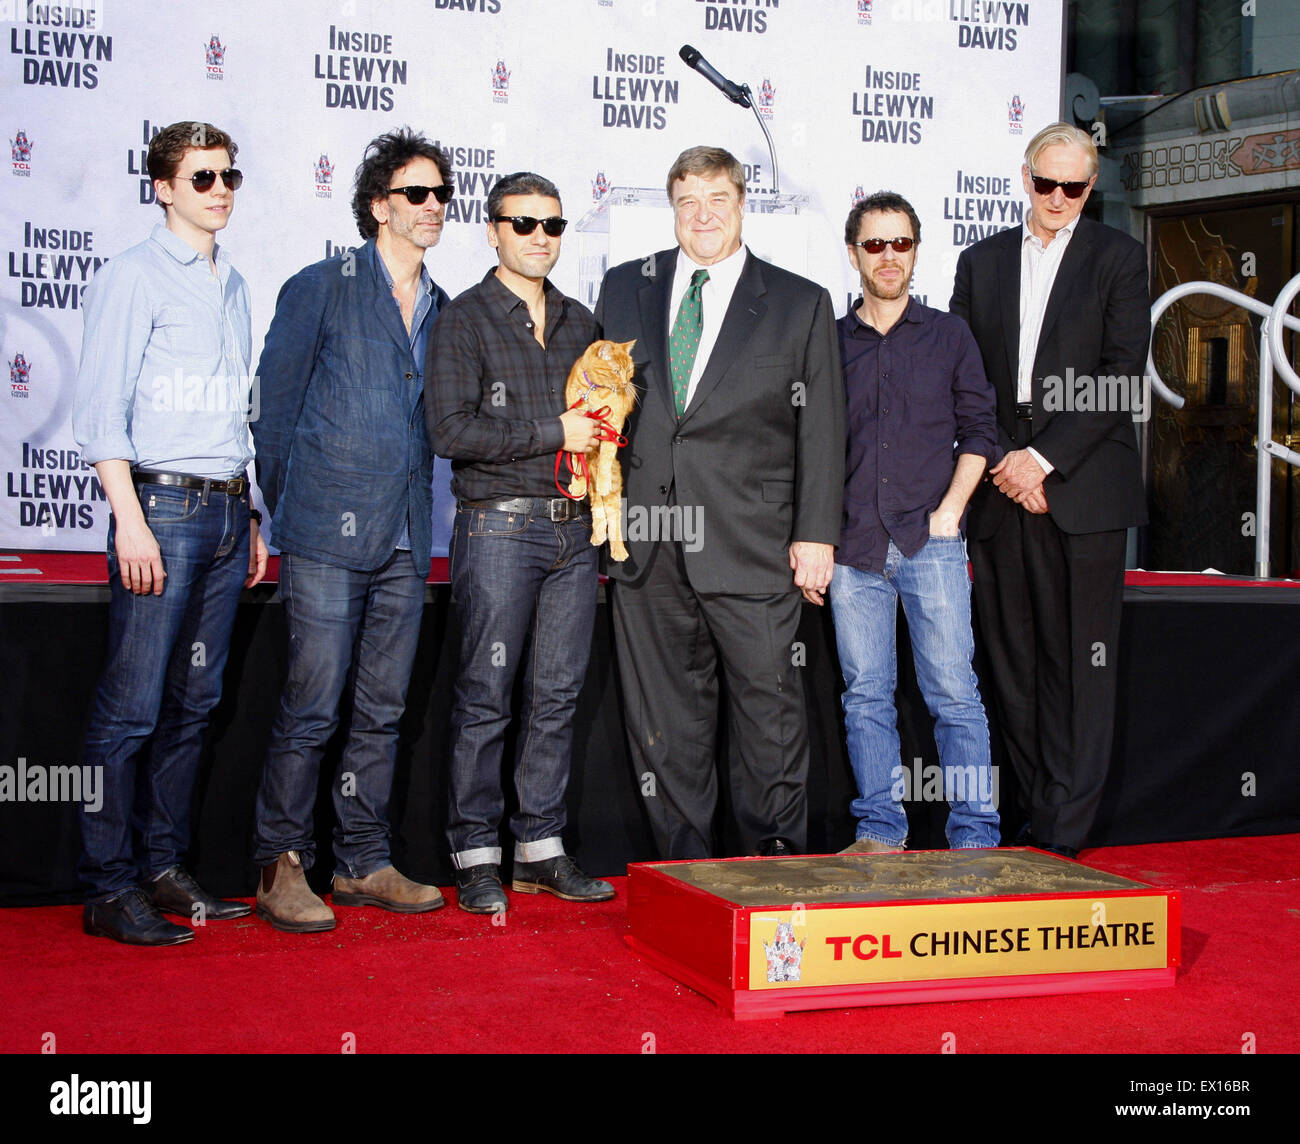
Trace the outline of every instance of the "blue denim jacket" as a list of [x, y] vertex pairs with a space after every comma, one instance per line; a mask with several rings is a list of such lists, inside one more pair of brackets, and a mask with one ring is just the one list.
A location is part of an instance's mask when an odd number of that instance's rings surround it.
[[[427, 575], [431, 546], [431, 454], [425, 426], [422, 370], [391, 294], [376, 271], [373, 240], [352, 253], [346, 252], [303, 269], [282, 287], [259, 364], [260, 416], [253, 425], [258, 483], [272, 519], [272, 540], [280, 549], [355, 571], [372, 571], [391, 557], [404, 518], [410, 521], [411, 557], [419, 575]], [[436, 311], [448, 303], [447, 294], [435, 285]]]

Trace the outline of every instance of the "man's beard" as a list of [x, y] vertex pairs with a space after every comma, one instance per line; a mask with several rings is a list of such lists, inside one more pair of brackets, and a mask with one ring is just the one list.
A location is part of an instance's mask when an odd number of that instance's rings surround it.
[[896, 300], [906, 295], [910, 286], [911, 275], [906, 275], [890, 292], [878, 287], [874, 277], [868, 275], [866, 284], [868, 292], [874, 297], [880, 300]]

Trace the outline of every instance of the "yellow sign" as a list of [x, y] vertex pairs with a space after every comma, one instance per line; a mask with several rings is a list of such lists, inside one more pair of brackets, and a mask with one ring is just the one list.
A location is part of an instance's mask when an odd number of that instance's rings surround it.
[[749, 989], [760, 989], [1079, 972], [1165, 968], [1168, 964], [1167, 898], [1154, 895], [1068, 899], [962, 902], [896, 906], [754, 910], [750, 915]]

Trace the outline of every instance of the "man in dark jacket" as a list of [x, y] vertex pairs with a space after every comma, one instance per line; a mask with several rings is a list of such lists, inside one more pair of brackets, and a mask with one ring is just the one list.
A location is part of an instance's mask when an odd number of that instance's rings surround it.
[[447, 297], [423, 266], [424, 251], [438, 242], [452, 188], [450, 162], [438, 148], [406, 129], [373, 140], [357, 173], [353, 209], [365, 245], [302, 270], [282, 288], [260, 362], [261, 416], [254, 426], [259, 485], [273, 518], [273, 541], [282, 551], [280, 591], [290, 631], [288, 676], [265, 762], [257, 803], [254, 858], [262, 868], [257, 913], [281, 931], [310, 932], [334, 928], [334, 912], [308, 888], [304, 873], [314, 858], [312, 814], [322, 753], [335, 729], [343, 690], [349, 688], [350, 724], [333, 792], [336, 807], [334, 903], [420, 913], [444, 904], [438, 889], [405, 879], [390, 863], [388, 809], [402, 711], [418, 639], [431, 546], [431, 456], [425, 428], [422, 370], [429, 328]]
[[1030, 203], [1023, 226], [988, 237], [960, 255], [950, 309], [970, 324], [996, 395], [1001, 458], [989, 471], [991, 479], [971, 500], [969, 532], [979, 626], [992, 668], [999, 718], [1029, 821], [1018, 838], [1073, 858], [1084, 845], [1101, 797], [1109, 761], [1115, 704], [1126, 528], [1147, 522], [1140, 461], [1128, 393], [1141, 384], [1150, 334], [1146, 257], [1140, 242], [1081, 215], [1098, 173], [1097, 151], [1089, 135], [1067, 124], [1053, 124], [1037, 134], [1027, 147], [1021, 178]]
[[666, 180], [679, 246], [609, 270], [594, 315], [608, 339], [637, 341], [633, 351], [640, 398], [628, 424], [623, 461], [629, 559], [608, 567], [629, 747], [660, 854], [665, 858], [703, 858], [713, 855], [719, 687], [725, 679], [732, 772], [731, 802], [744, 852], [783, 856], [806, 849], [809, 743], [796, 637], [803, 600], [821, 605], [832, 574], [843, 500], [844, 392], [831, 301], [825, 289], [752, 255], [741, 238], [746, 183], [742, 165], [724, 149], [697, 146], [679, 155]]

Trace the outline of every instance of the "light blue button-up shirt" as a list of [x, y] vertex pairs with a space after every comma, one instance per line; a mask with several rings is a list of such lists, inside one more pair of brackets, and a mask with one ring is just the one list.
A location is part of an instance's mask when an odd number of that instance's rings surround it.
[[160, 224], [147, 240], [110, 259], [95, 276], [85, 295], [83, 339], [73, 414], [73, 432], [86, 463], [122, 458], [139, 467], [224, 479], [243, 474], [253, 456], [248, 421], [250, 402], [251, 313], [248, 286], [220, 247], [215, 248], [216, 276], [205, 257]]

